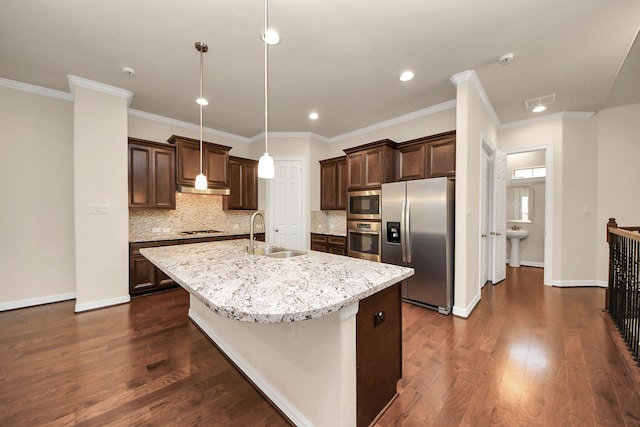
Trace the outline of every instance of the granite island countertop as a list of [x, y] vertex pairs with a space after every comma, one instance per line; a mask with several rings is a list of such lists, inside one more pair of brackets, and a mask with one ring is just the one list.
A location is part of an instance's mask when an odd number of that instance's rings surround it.
[[[414, 274], [413, 269], [308, 250], [304, 255], [282, 259], [246, 254], [247, 239], [223, 241], [141, 249], [139, 252], [214, 312], [227, 318], [249, 322], [269, 323], [292, 322], [321, 317], [351, 305]], [[266, 245], [258, 241], [256, 247]]]

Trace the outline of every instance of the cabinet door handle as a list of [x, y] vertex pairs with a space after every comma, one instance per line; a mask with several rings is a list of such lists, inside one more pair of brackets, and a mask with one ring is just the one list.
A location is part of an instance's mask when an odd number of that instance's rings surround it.
[[385, 321], [385, 314], [384, 310], [383, 310], [373, 314], [374, 322], [374, 328], [378, 326]]

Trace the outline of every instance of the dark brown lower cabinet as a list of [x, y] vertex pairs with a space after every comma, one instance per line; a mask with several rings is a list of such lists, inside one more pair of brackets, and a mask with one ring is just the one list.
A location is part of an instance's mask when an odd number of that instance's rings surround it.
[[[187, 239], [141, 242], [129, 244], [130, 260], [130, 268], [129, 283], [130, 295], [134, 296], [146, 294], [163, 290], [177, 286], [176, 282], [155, 266], [140, 253], [140, 248], [156, 247], [217, 241], [239, 239], [249, 239], [249, 234], [236, 235], [203, 237]], [[265, 233], [260, 233], [255, 236], [257, 241], [265, 241]]]
[[140, 253], [140, 249], [144, 248], [175, 245], [180, 244], [181, 240], [169, 240], [169, 241], [130, 243], [129, 247], [130, 253], [130, 276], [129, 281], [130, 295], [132, 296], [165, 289], [171, 287], [176, 286], [175, 282], [160, 270], [158, 269]]
[[397, 382], [402, 376], [402, 340], [400, 282], [360, 301], [356, 321], [357, 413], [357, 427], [368, 426], [397, 394]]
[[340, 236], [327, 235], [315, 233], [311, 233], [311, 250], [334, 254], [339, 255], [347, 255], [346, 242], [346, 237]]

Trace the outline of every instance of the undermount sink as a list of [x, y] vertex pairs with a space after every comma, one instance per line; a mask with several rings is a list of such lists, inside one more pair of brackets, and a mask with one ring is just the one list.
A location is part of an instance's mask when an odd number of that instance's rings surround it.
[[304, 251], [294, 250], [276, 246], [263, 246], [254, 248], [254, 254], [262, 255], [267, 256], [273, 258], [289, 258], [307, 254]]
[[520, 229], [517, 230], [510, 229], [506, 230], [506, 236], [510, 239], [511, 247], [509, 262], [510, 267], [520, 267], [520, 255], [519, 251], [520, 241], [528, 236], [528, 231]]

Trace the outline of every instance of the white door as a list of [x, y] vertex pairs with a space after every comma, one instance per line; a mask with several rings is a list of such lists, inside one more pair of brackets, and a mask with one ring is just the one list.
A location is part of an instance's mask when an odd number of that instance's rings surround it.
[[270, 211], [272, 215], [271, 223], [273, 228], [273, 244], [294, 249], [304, 249], [305, 243], [303, 231], [304, 212], [303, 193], [303, 160], [281, 160], [275, 159], [275, 175], [270, 187]]
[[494, 160], [493, 191], [493, 218], [492, 231], [490, 234], [492, 238], [492, 253], [493, 261], [492, 282], [495, 284], [506, 278], [506, 154], [496, 149]]

